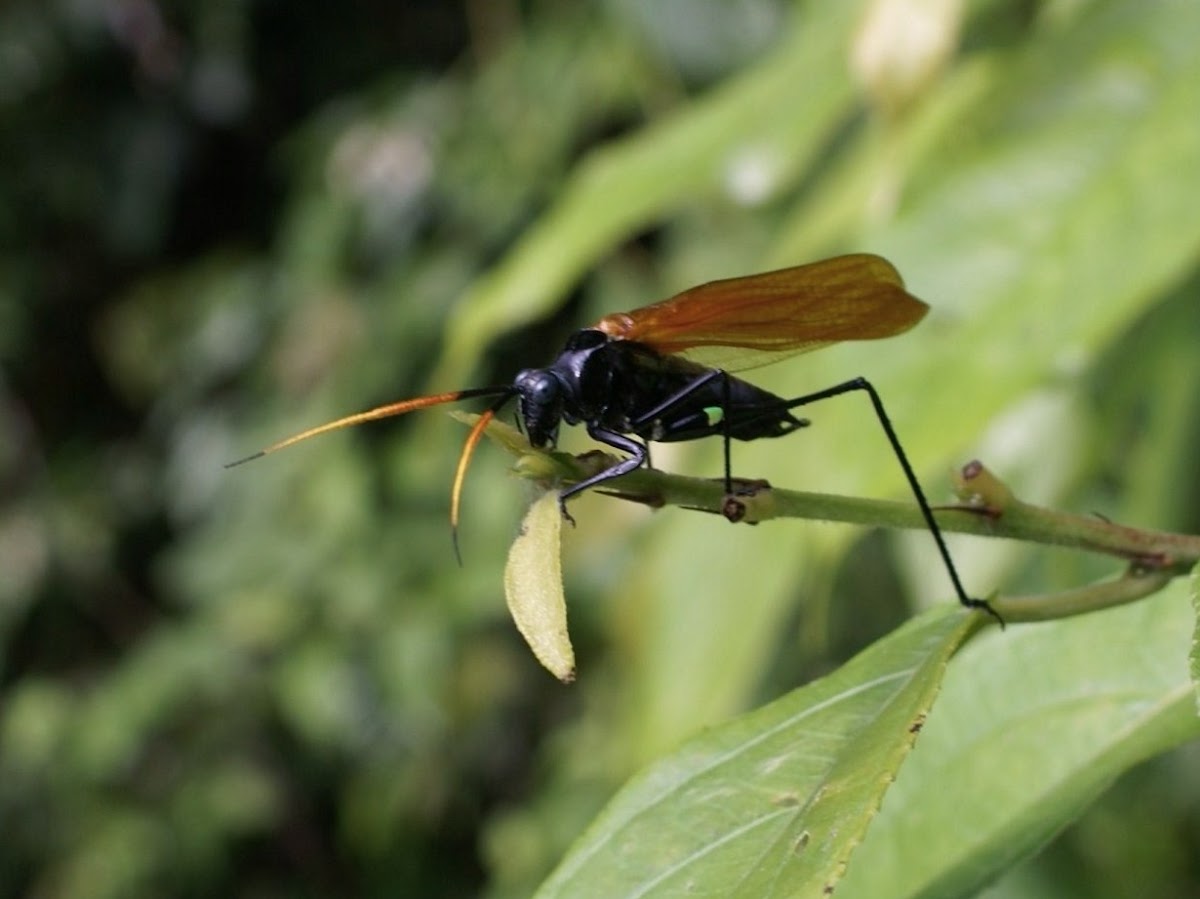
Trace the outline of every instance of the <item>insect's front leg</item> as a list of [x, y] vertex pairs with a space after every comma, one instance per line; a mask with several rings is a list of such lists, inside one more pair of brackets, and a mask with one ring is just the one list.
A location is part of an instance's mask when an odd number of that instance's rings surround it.
[[623, 434], [603, 428], [590, 423], [587, 429], [589, 434], [593, 439], [619, 450], [626, 452], [630, 455], [616, 464], [560, 492], [559, 497], [560, 510], [564, 518], [574, 526], [574, 518], [567, 511], [566, 502], [569, 498], [606, 481], [620, 477], [644, 465], [648, 457], [647, 449], [643, 444]]

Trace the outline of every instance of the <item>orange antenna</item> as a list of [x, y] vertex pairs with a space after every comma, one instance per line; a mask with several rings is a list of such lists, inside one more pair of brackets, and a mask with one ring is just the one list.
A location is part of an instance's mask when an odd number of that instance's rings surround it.
[[498, 402], [481, 414], [468, 435], [461, 452], [452, 486], [450, 515], [451, 533], [455, 555], [461, 566], [462, 560], [458, 540], [459, 513], [463, 486], [471, 458], [484, 432], [498, 410], [509, 398], [505, 396]]
[[502, 393], [506, 401], [512, 393], [512, 387], [484, 387], [450, 392], [415, 398], [385, 405], [338, 419], [309, 429], [284, 439], [244, 458], [225, 464], [226, 469], [238, 466], [321, 434], [371, 421], [400, 415], [417, 410], [482, 396], [495, 396]]

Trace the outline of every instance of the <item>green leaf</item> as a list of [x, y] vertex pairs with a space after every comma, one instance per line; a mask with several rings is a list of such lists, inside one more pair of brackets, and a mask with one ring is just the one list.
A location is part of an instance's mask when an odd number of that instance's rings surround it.
[[531, 506], [511, 547], [504, 573], [505, 594], [509, 610], [518, 629], [541, 664], [562, 681], [571, 682], [575, 675], [575, 659], [567, 628], [566, 608], [560, 557], [562, 516], [557, 492], [550, 491], [542, 494]]
[[982, 619], [946, 605], [915, 620], [868, 649], [834, 673], [756, 711], [703, 734], [641, 773], [618, 794], [538, 893], [539, 897], [667, 896], [698, 888], [706, 895], [755, 897], [816, 895], [836, 883], [910, 749], [938, 691], [947, 662]]
[[1104, 791], [1117, 776], [1139, 762], [1200, 735], [1187, 661], [1193, 625], [1186, 581], [1180, 578], [1159, 596], [1129, 606], [1047, 624], [1011, 627], [973, 642], [958, 658], [915, 752], [900, 775], [838, 893], [838, 897], [945, 897], [970, 895], [1038, 849]]

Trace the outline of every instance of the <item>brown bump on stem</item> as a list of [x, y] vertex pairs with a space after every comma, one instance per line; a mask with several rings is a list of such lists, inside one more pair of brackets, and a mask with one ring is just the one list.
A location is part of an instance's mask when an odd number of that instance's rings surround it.
[[746, 512], [746, 504], [734, 495], [727, 495], [724, 499], [721, 512], [724, 517], [733, 524], [741, 521], [745, 518]]
[[1006, 484], [998, 478], [980, 460], [972, 460], [964, 465], [956, 475], [954, 481], [955, 492], [967, 505], [970, 511], [983, 512], [997, 518], [1014, 503], [1014, 496]]

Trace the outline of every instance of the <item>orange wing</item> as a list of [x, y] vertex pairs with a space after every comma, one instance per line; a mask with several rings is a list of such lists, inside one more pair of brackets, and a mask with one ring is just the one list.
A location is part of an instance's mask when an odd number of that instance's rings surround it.
[[840, 341], [884, 338], [903, 332], [917, 323], [929, 309], [925, 303], [905, 291], [900, 275], [888, 260], [869, 254], [853, 254], [768, 273], [711, 282], [687, 290], [667, 300], [626, 313], [613, 313], [593, 325], [613, 339], [643, 342], [662, 354], [678, 354], [705, 365], [737, 372]]

